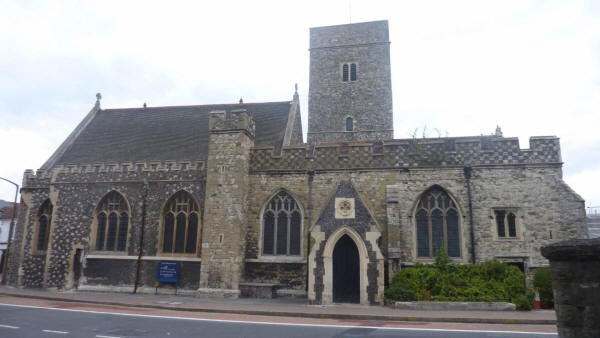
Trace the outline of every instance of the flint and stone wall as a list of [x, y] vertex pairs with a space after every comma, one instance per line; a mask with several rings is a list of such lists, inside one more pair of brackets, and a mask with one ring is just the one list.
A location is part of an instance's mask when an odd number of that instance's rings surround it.
[[[11, 255], [11, 284], [33, 287], [52, 287], [67, 288], [72, 286], [73, 257], [77, 248], [84, 250], [85, 260], [80, 282], [92, 285], [132, 285], [135, 274], [135, 261], [138, 251], [142, 213], [142, 198], [141, 193], [144, 181], [148, 182], [147, 210], [144, 240], [144, 256], [160, 256], [159, 237], [162, 221], [162, 211], [167, 200], [177, 191], [184, 190], [195, 196], [202, 211], [204, 207], [205, 174], [203, 162], [193, 164], [187, 163], [157, 163], [133, 165], [105, 165], [57, 167], [50, 172], [39, 171], [37, 175], [26, 173], [22, 193], [27, 212], [18, 222], [15, 243], [22, 247], [20, 255]], [[123, 195], [130, 208], [130, 221], [126, 252], [90, 252], [90, 233], [96, 207], [106, 194], [114, 190]], [[45, 253], [34, 250], [38, 211], [41, 205], [48, 197], [53, 203], [53, 212], [49, 245]], [[141, 272], [142, 285], [152, 285], [156, 277], [155, 262], [143, 262]], [[193, 276], [184, 276], [181, 285], [198, 288], [199, 268]], [[22, 277], [18, 277], [18, 265], [22, 266]], [[200, 253], [195, 256], [199, 267]], [[165, 256], [165, 261], [172, 258]]]

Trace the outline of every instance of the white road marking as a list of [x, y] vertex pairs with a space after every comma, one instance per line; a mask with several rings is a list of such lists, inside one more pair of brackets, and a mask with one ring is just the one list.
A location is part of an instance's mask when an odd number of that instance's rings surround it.
[[114, 336], [98, 335], [97, 335], [94, 337], [101, 338], [122, 338], [124, 337]]
[[16, 326], [4, 325], [0, 324], [0, 327], [3, 328], [15, 329], [19, 329], [20, 328]]
[[[129, 313], [111, 312], [89, 310], [57, 308], [28, 305], [21, 305], [5, 303], [0, 303], [0, 306], [6, 306], [63, 311], [122, 316], [149, 318], [172, 319], [197, 321], [214, 322], [266, 325], [283, 326], [318, 327], [339, 328], [365, 328], [381, 330], [423, 331], [446, 332], [471, 332], [486, 333], [509, 334], [524, 334], [547, 335], [557, 336], [557, 333], [539, 332], [515, 331], [485, 330], [444, 329], [422, 328], [386, 327], [368, 326], [346, 325], [316, 324], [290, 323], [265, 322], [255, 321], [232, 320], [218, 319], [195, 318], [171, 316], [149, 315]], [[120, 338], [122, 337], [99, 336], [95, 336], [99, 338]]]
[[64, 334], [68, 334], [69, 332], [64, 331], [48, 330], [41, 330], [44, 332], [49, 333]]

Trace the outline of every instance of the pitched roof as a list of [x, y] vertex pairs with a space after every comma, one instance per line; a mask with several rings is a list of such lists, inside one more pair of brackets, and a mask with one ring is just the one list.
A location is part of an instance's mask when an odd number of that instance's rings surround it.
[[247, 109], [254, 119], [256, 128], [255, 137], [255, 146], [273, 146], [277, 149], [281, 148], [291, 105], [291, 101], [278, 102], [233, 104], [132, 108], [99, 110], [96, 115], [54, 163], [59, 164], [81, 164], [176, 160], [205, 160], [208, 153], [208, 123], [209, 113], [214, 110]]

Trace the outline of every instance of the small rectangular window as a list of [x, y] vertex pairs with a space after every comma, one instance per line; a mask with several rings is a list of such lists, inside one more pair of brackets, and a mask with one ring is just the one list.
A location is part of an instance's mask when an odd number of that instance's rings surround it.
[[517, 238], [517, 210], [498, 209], [493, 211], [495, 222], [498, 238]]
[[352, 81], [356, 81], [357, 79], [357, 67], [355, 63], [352, 63], [350, 66], [350, 80]]
[[347, 82], [349, 78], [349, 68], [348, 64], [343, 64], [342, 75], [342, 80], [343, 82]]

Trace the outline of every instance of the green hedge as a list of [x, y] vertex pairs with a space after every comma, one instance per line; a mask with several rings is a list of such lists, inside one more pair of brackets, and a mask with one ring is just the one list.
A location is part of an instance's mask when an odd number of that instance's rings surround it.
[[551, 282], [551, 272], [550, 267], [543, 267], [535, 270], [533, 281], [533, 286], [539, 288], [540, 299], [542, 308], [549, 309], [553, 308], [554, 304], [552, 287]]
[[495, 260], [488, 261], [480, 264], [454, 265], [443, 257], [438, 257], [435, 264], [431, 266], [418, 264], [414, 267], [404, 268], [394, 276], [389, 286], [385, 291], [385, 297], [392, 300], [403, 301], [483, 301], [487, 302], [498, 301], [507, 301], [515, 303], [518, 309], [527, 310], [532, 308], [533, 302], [533, 295], [526, 290], [524, 275], [518, 268]]

